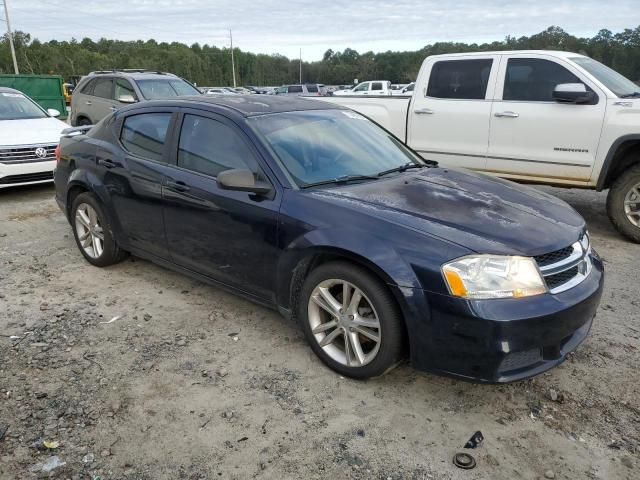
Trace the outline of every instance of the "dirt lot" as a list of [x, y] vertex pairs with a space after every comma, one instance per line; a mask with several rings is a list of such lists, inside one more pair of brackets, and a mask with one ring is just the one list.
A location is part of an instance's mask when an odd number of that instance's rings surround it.
[[[481, 386], [419, 373], [406, 364], [380, 379], [362, 382], [341, 378], [323, 366], [307, 346], [298, 328], [269, 310], [141, 260], [131, 259], [108, 269], [97, 269], [83, 260], [72, 239], [71, 230], [53, 200], [52, 186], [0, 192], [0, 438], [9, 427], [0, 443], [0, 480], [45, 477], [80, 479], [352, 478], [413, 479], [640, 479], [640, 247], [618, 237], [606, 219], [602, 193], [547, 189], [568, 201], [587, 218], [595, 247], [605, 260], [608, 277], [604, 297], [590, 337], [565, 364], [537, 378], [504, 386]], [[451, 458], [477, 429], [482, 431], [486, 440], [472, 453], [478, 462], [475, 470], [461, 470], [452, 465]], [[55, 455], [63, 465], [44, 473]], [[59, 442], [57, 448], [47, 449], [43, 441]]]

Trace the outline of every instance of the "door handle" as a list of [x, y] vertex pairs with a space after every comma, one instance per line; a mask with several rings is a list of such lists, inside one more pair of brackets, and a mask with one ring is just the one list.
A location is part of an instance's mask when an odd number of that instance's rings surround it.
[[103, 166], [108, 169], [114, 168], [120, 165], [116, 163], [111, 160], [107, 159], [101, 159], [97, 161], [97, 164]]
[[419, 115], [428, 114], [434, 114], [434, 111], [428, 108], [420, 108], [422, 109], [418, 109], [414, 110], [414, 113]]
[[512, 118], [516, 118], [519, 117], [519, 114], [515, 112], [511, 111], [507, 111], [503, 112], [497, 112], [493, 115], [496, 117]]
[[92, 103], [93, 102], [89, 101], [84, 102], [87, 104], [85, 105], [92, 105]]
[[190, 190], [190, 187], [185, 184], [185, 183], [181, 181], [177, 181], [167, 180], [165, 184], [167, 188], [180, 192], [186, 192]]

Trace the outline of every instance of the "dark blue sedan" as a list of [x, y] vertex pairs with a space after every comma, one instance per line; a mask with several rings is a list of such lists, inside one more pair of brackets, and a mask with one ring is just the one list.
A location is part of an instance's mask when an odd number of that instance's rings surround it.
[[315, 353], [331, 368], [349, 377], [366, 378], [383, 374], [408, 355], [415, 368], [477, 381], [502, 382], [533, 376], [558, 364], [586, 338], [597, 309], [603, 285], [603, 264], [592, 249], [583, 218], [561, 200], [529, 188], [470, 172], [443, 168], [422, 159], [392, 135], [356, 112], [312, 99], [240, 96], [231, 98], [197, 97], [132, 105], [111, 115], [91, 129], [71, 129], [61, 140], [55, 177], [57, 201], [71, 224], [79, 250], [91, 264], [102, 267], [120, 261], [129, 253], [229, 289], [298, 321]]

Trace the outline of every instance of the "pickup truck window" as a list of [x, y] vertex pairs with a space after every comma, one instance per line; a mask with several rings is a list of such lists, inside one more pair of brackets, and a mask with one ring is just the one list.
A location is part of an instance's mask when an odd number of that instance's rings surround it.
[[307, 91], [310, 93], [317, 93], [318, 91], [317, 85], [307, 85]]
[[569, 59], [584, 69], [602, 83], [618, 97], [629, 97], [640, 91], [640, 87], [619, 73], [597, 61], [587, 57], [575, 57]]
[[231, 169], [248, 169], [257, 174], [259, 169], [252, 153], [245, 142], [234, 129], [218, 121], [203, 117], [187, 114], [184, 118], [180, 135], [178, 154], [178, 165], [186, 169], [214, 177], [223, 171]]
[[553, 102], [552, 94], [556, 85], [566, 83], [582, 83], [580, 79], [564, 67], [555, 62], [543, 59], [525, 58], [512, 58], [508, 60], [504, 85], [503, 100], [539, 102]]
[[489, 77], [493, 61], [492, 59], [474, 59], [470, 60], [455, 60], [439, 61], [434, 64], [431, 71], [427, 92], [428, 97], [448, 99], [485, 99]]
[[369, 87], [369, 83], [367, 82], [366, 82], [358, 85], [354, 90], [355, 91], [368, 91]]
[[302, 93], [303, 91], [303, 89], [301, 85], [291, 85], [289, 86], [288, 87], [288, 93]]
[[371, 90], [374, 91], [379, 91], [383, 90], [383, 88], [382, 83], [378, 82], [373, 82], [372, 85]]

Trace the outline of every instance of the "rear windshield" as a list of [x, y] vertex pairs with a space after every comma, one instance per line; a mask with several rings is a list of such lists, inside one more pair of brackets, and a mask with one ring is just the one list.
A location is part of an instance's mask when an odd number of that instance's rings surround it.
[[146, 79], [142, 80], [135, 80], [140, 89], [145, 99], [149, 100], [171, 98], [171, 97], [191, 95], [200, 95], [200, 92], [195, 88], [183, 80], [179, 79]]
[[43, 118], [47, 117], [44, 111], [32, 101], [32, 100], [20, 93], [8, 92], [0, 92], [0, 120], [7, 120], [30, 119]]

